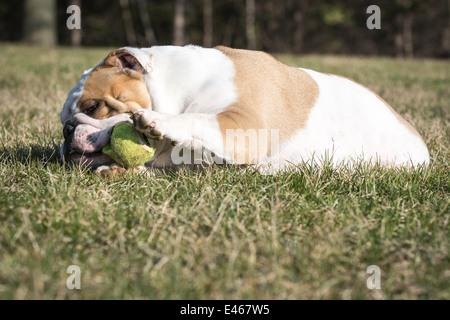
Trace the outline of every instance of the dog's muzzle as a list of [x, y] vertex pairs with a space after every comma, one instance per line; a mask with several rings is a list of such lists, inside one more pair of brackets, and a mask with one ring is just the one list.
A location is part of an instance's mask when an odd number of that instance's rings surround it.
[[79, 113], [68, 119], [63, 126], [63, 130], [64, 142], [60, 149], [60, 154], [63, 161], [72, 165], [78, 165], [82, 167], [96, 167], [113, 163], [113, 159], [102, 153], [102, 148], [109, 143], [112, 132], [115, 125], [122, 122], [132, 122], [130, 114], [122, 114], [100, 120], [95, 119], [81, 113]]
[[60, 149], [60, 154], [63, 161], [71, 165], [77, 165], [83, 167], [97, 167], [103, 165], [111, 164], [113, 161], [110, 157], [102, 153], [102, 148], [109, 143], [113, 128], [115, 124], [104, 128], [105, 124], [101, 125], [101, 121], [90, 118], [90, 121], [80, 122], [80, 120], [86, 120], [86, 118], [78, 117], [73, 117], [64, 122], [63, 131], [64, 141]]

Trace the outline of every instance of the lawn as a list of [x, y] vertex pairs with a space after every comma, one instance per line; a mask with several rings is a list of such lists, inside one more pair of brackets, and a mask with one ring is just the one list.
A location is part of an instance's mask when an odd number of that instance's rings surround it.
[[[0, 48], [0, 177], [0, 299], [388, 299], [450, 299], [449, 220], [450, 214], [450, 107], [449, 103], [450, 65], [448, 60], [399, 60], [387, 58], [324, 56], [276, 56], [288, 64], [351, 77], [378, 93], [419, 130], [430, 150], [431, 166], [414, 171], [403, 169], [392, 170], [360, 166], [353, 171], [300, 167], [298, 171], [269, 176], [233, 167], [215, 167], [199, 172], [182, 171], [155, 178], [131, 173], [111, 178], [100, 177], [80, 169], [71, 170], [60, 162], [58, 153], [63, 134], [59, 115], [68, 92], [76, 84], [83, 70], [93, 66], [106, 56], [110, 49], [48, 49], [2, 44]], [[81, 290], [68, 290], [66, 268], [75, 264], [81, 269]], [[369, 290], [366, 285], [369, 265], [378, 265], [381, 271], [381, 289]]]

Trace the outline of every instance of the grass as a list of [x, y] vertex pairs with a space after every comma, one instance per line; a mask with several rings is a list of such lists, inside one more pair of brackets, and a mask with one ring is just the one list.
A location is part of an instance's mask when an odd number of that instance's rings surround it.
[[[423, 135], [431, 154], [431, 166], [416, 171], [359, 166], [355, 171], [301, 167], [298, 171], [272, 176], [266, 176], [233, 167], [223, 168], [214, 167], [199, 173], [183, 171], [156, 178], [130, 173], [120, 177], [102, 178], [80, 169], [69, 170], [58, 160], [58, 147], [62, 140], [59, 113], [69, 90], [78, 80], [83, 70], [96, 64], [108, 53], [109, 49], [46, 49], [2, 44], [1, 48], [0, 99], [0, 291], [1, 299], [333, 299], [450, 299], [449, 223], [450, 159], [448, 86], [450, 65], [448, 61], [326, 56], [277, 56], [289, 64], [352, 77], [380, 94]], [[81, 267], [81, 290], [66, 289], [67, 268], [70, 264]], [[366, 268], [377, 264], [381, 270], [381, 290], [368, 290]]]

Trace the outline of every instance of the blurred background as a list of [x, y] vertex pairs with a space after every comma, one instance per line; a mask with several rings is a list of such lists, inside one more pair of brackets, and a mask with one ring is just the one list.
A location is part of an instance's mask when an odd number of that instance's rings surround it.
[[[0, 42], [18, 42], [46, 46], [104, 46], [119, 47], [127, 45], [142, 47], [173, 44], [179, 45], [194, 44], [208, 47], [221, 44], [239, 48], [257, 49], [275, 53], [319, 53], [445, 58], [450, 58], [450, 0], [337, 0], [331, 1], [307, 0], [96, 0], [3, 0], [0, 4]], [[70, 15], [65, 11], [71, 3], [81, 7], [81, 30], [69, 30], [65, 24]], [[374, 4], [381, 8], [381, 29], [369, 30], [365, 24], [370, 14], [366, 13], [367, 7]]]

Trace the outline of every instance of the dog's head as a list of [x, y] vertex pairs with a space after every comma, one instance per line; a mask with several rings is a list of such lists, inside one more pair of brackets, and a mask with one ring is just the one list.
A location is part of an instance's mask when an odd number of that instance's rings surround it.
[[151, 56], [136, 48], [124, 48], [112, 52], [97, 66], [84, 72], [82, 78], [75, 87], [71, 90], [65, 103], [61, 115], [61, 122], [63, 126], [64, 143], [61, 148], [61, 155], [64, 160], [88, 166], [97, 166], [109, 163], [113, 161], [101, 152], [102, 147], [107, 144], [114, 125], [124, 121], [131, 121], [131, 115], [133, 111], [152, 107], [148, 88], [144, 79], [146, 74], [151, 71], [152, 65]]

